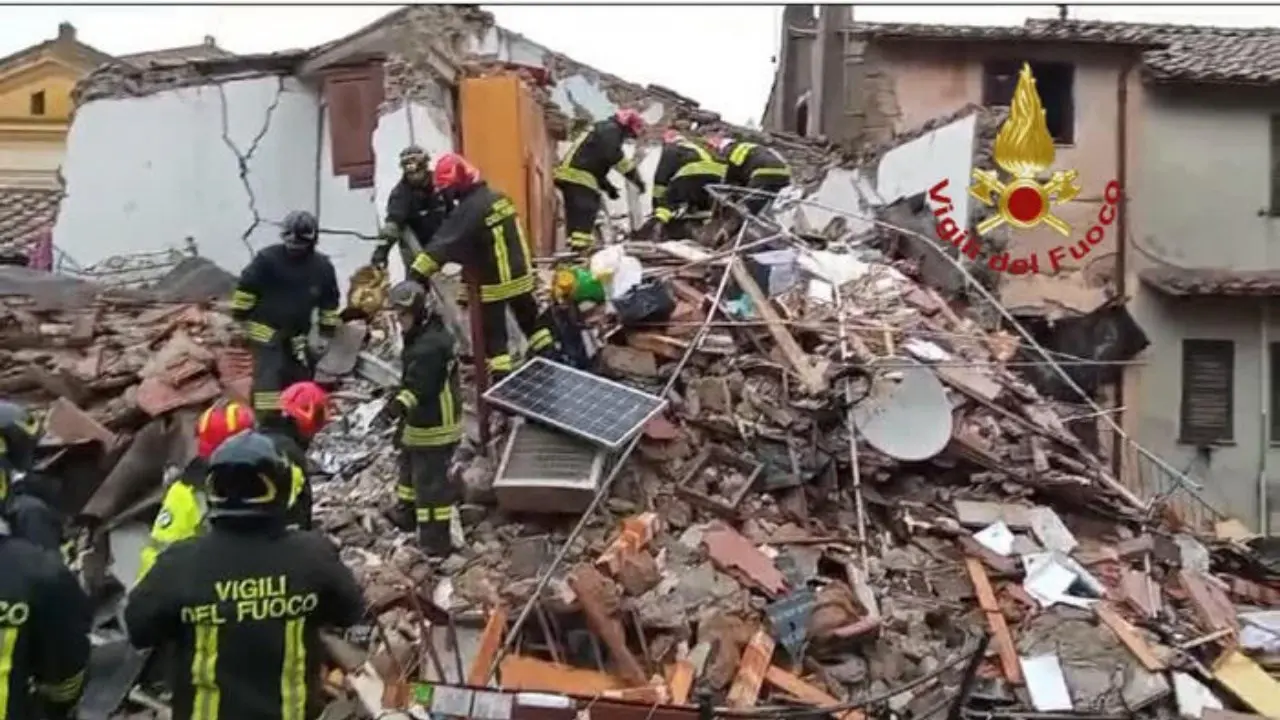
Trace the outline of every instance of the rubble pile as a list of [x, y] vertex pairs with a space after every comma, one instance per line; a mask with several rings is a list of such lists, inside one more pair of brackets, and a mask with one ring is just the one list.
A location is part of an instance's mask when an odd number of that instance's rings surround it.
[[[506, 511], [491, 488], [503, 460], [501, 437], [486, 454], [471, 437], [457, 455], [453, 474], [466, 490], [465, 541], [441, 564], [429, 562], [382, 517], [396, 473], [394, 456], [366, 426], [378, 403], [357, 404], [319, 445], [335, 479], [317, 488], [317, 518], [364, 581], [386, 640], [374, 645], [374, 668], [422, 637], [420, 617], [406, 597], [419, 595], [480, 636], [457, 660], [480, 685], [494, 663], [501, 687], [688, 704], [704, 693], [726, 706], [871, 704], [864, 711], [921, 717], [958, 700], [994, 714], [1071, 711], [1106, 716], [1179, 707], [1237, 707], [1273, 717], [1275, 682], [1261, 668], [1275, 665], [1257, 651], [1276, 644], [1260, 627], [1272, 625], [1280, 587], [1236, 520], [1208, 529], [1186, 527], [1168, 508], [1149, 507], [1112, 477], [1108, 463], [1065, 427], [1072, 408], [1044, 398], [1010, 366], [1021, 341], [1008, 331], [987, 332], [939, 296], [872, 254], [773, 248], [787, 259], [746, 254], [732, 265], [730, 289], [675, 383], [665, 412], [648, 422], [598, 513], [552, 566], [577, 516]], [[602, 341], [596, 371], [636, 388], [657, 393], [684, 356], [711, 308], [725, 261], [690, 241], [626, 244], [648, 274], [667, 280], [677, 307], [666, 319], [623, 326], [610, 307], [585, 308], [585, 320]], [[497, 649], [546, 573], [550, 576], [508, 653]], [[986, 633], [991, 640], [974, 682], [961, 690], [967, 657]]]

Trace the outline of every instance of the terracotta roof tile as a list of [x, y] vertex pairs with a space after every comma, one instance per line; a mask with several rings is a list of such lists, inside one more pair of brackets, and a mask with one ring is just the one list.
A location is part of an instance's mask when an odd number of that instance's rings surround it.
[[62, 193], [58, 190], [0, 188], [0, 251], [22, 249], [35, 240], [37, 232], [52, 225], [55, 218]]
[[867, 37], [882, 38], [988, 41], [1017, 41], [1125, 45], [1149, 48], [1143, 56], [1145, 75], [1155, 82], [1184, 82], [1218, 84], [1247, 84], [1266, 85], [1280, 82], [1280, 28], [1234, 28], [1205, 26], [1152, 24], [1079, 20], [1029, 19], [1021, 26], [962, 26], [897, 23], [855, 23], [852, 29]]

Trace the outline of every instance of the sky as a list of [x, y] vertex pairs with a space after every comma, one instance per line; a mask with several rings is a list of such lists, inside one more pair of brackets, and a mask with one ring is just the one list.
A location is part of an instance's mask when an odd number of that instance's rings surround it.
[[[562, 5], [484, 5], [502, 26], [578, 60], [634, 82], [663, 85], [692, 98], [731, 121], [745, 124], [758, 121], [770, 90], [780, 34], [781, 7], [777, 5]], [[5, 7], [0, 25], [0, 57], [55, 36], [60, 21], [74, 24], [80, 40], [114, 55], [199, 43], [209, 34], [225, 49], [240, 53], [255, 53], [314, 46], [347, 34], [395, 9], [398, 5], [253, 6], [245, 5], [193, 6], [46, 5]], [[1280, 6], [1202, 5], [1076, 5], [1069, 6], [1072, 18], [1236, 26], [1280, 25]], [[1024, 4], [986, 5], [957, 4], [924, 6], [857, 4], [854, 11], [855, 20], [963, 24], [1019, 24], [1028, 17], [1055, 18], [1057, 6]]]

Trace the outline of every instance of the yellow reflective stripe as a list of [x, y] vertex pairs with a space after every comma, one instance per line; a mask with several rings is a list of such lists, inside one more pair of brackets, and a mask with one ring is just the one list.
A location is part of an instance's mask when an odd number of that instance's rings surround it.
[[666, 223], [670, 221], [674, 213], [669, 208], [663, 207], [655, 209], [654, 214], [657, 220], [662, 223]]
[[583, 231], [571, 232], [568, 241], [570, 246], [575, 248], [588, 247], [594, 244], [594, 238], [592, 233]]
[[564, 166], [559, 166], [553, 172], [553, 179], [559, 180], [587, 187], [594, 190], [599, 190], [599, 185], [594, 175], [584, 170], [576, 168]]
[[0, 720], [7, 720], [8, 715], [10, 678], [13, 670], [15, 651], [18, 638], [21, 629], [17, 627], [7, 627], [0, 630]]
[[401, 435], [401, 443], [408, 447], [437, 447], [459, 442], [462, 436], [462, 427], [458, 424], [432, 428], [421, 428], [406, 426]]
[[653, 199], [657, 200], [665, 197], [667, 192], [667, 185], [653, 185], [652, 195]]
[[494, 255], [500, 283], [505, 283], [511, 281], [511, 271], [510, 260], [506, 242], [505, 229], [500, 224], [491, 228], [493, 239], [493, 243]]
[[439, 270], [440, 266], [431, 256], [424, 252], [419, 252], [415, 257], [411, 265], [412, 270], [424, 276], [430, 276]]
[[624, 158], [614, 165], [614, 169], [620, 174], [625, 175], [629, 172], [635, 169], [635, 164], [633, 160], [624, 156]]
[[306, 650], [304, 642], [305, 617], [289, 619], [285, 624], [284, 639], [284, 658], [281, 674], [281, 720], [304, 720], [306, 700]]
[[537, 351], [545, 348], [553, 344], [554, 340], [551, 331], [547, 328], [540, 328], [529, 336], [529, 344], [532, 350]]
[[742, 165], [746, 161], [747, 157], [752, 150], [758, 146], [753, 143], [739, 143], [732, 151], [729, 157], [729, 163], [736, 166]]
[[752, 172], [750, 176], [752, 178], [768, 176], [791, 178], [791, 170], [787, 167], [768, 167], [758, 169]]
[[709, 160], [704, 160], [688, 163], [683, 166], [677, 171], [672, 179], [694, 176], [708, 176], [723, 177], [727, 169], [724, 164]]
[[275, 329], [270, 326], [260, 322], [254, 321], [247, 321], [244, 326], [247, 333], [252, 340], [263, 343], [270, 342], [273, 338], [275, 334]]
[[397, 484], [395, 490], [397, 498], [404, 501], [412, 502], [417, 498], [413, 487]]
[[450, 378], [447, 377], [438, 399], [441, 416], [442, 425], [449, 426], [455, 424], [457, 419], [455, 415], [456, 408], [451, 385]]
[[217, 682], [218, 638], [219, 629], [217, 625], [202, 625], [194, 626], [195, 645], [190, 672], [194, 693], [191, 716], [191, 720], [217, 720], [220, 702], [220, 689]]
[[531, 273], [505, 283], [481, 286], [481, 300], [486, 303], [505, 300], [515, 296], [533, 291], [535, 284], [535, 278]]
[[278, 391], [265, 391], [263, 392], [254, 392], [252, 400], [254, 410], [280, 410], [280, 397], [281, 393]]
[[293, 507], [297, 499], [305, 486], [306, 480], [305, 475], [301, 467], [295, 464], [291, 468], [291, 489], [288, 507]]
[[394, 398], [403, 405], [407, 409], [412, 409], [416, 407], [418, 403], [418, 400], [415, 394], [411, 390], [403, 389]]
[[526, 267], [528, 267], [533, 256], [530, 250], [530, 246], [528, 241], [528, 237], [519, 219], [517, 217], [516, 225], [518, 238], [518, 242], [523, 253]]
[[452, 504], [447, 506], [436, 506], [430, 510], [432, 510], [432, 520], [439, 522], [446, 522], [452, 520], [453, 508]]
[[326, 326], [335, 326], [339, 324], [340, 320], [339, 314], [336, 309], [323, 309], [319, 311], [318, 320], [319, 324]]
[[234, 310], [249, 310], [257, 303], [257, 295], [246, 291], [239, 290], [234, 290], [231, 301], [231, 308]]
[[593, 128], [583, 132], [571, 142], [571, 146], [566, 153], [559, 167], [573, 167], [573, 163], [579, 150], [591, 133]]
[[431, 508], [416, 508], [415, 513], [415, 518], [417, 522], [422, 523], [430, 522], [432, 518], [432, 512]]
[[703, 219], [709, 219], [712, 215], [712, 211], [695, 211], [693, 212], [686, 212], [684, 218], [694, 220]]
[[83, 670], [58, 683], [52, 684], [41, 684], [36, 686], [37, 691], [46, 698], [56, 703], [67, 703], [75, 699], [82, 691], [85, 674]]

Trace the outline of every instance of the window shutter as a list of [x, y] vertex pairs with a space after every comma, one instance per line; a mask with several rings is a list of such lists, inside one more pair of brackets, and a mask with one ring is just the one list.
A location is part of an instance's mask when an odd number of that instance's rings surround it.
[[384, 93], [380, 66], [372, 65], [358, 68], [345, 68], [326, 74], [324, 85], [328, 112], [333, 174], [347, 176], [351, 188], [373, 187], [375, 160], [372, 139]]
[[1280, 115], [1271, 115], [1270, 120], [1270, 141], [1269, 145], [1270, 151], [1270, 216], [1280, 216]]
[[1233, 394], [1234, 346], [1231, 341], [1186, 339], [1182, 344], [1182, 384], [1180, 442], [1199, 445], [1231, 441], [1233, 437]]

